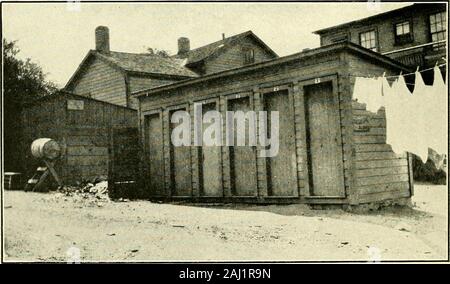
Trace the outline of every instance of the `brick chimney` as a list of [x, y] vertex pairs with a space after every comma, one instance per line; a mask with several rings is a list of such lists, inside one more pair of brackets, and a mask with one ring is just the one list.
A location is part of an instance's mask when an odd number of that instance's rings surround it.
[[109, 53], [110, 49], [109, 38], [109, 31], [108, 27], [104, 26], [98, 26], [95, 30], [95, 40], [96, 50], [103, 53]]
[[190, 40], [188, 38], [184, 37], [180, 37], [178, 40], [178, 54], [184, 54], [190, 51]]

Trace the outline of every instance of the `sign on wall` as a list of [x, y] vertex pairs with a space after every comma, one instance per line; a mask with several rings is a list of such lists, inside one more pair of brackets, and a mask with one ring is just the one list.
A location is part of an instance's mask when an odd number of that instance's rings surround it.
[[84, 101], [82, 100], [68, 100], [67, 103], [67, 109], [70, 110], [84, 110]]

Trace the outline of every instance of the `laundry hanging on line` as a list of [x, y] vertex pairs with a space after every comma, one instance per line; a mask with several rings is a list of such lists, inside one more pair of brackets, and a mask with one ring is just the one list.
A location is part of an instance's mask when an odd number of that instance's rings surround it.
[[387, 143], [391, 145], [394, 152], [399, 153], [406, 151], [411, 152], [419, 156], [426, 163], [429, 147], [441, 154], [447, 154], [447, 119], [448, 115], [447, 104], [448, 99], [447, 94], [447, 88], [438, 66], [434, 67], [434, 80], [433, 85], [425, 85], [420, 72], [416, 71], [415, 76], [414, 90], [411, 94], [403, 75], [399, 75], [395, 81], [390, 85], [385, 76], [376, 78], [356, 77], [353, 93], [353, 99], [365, 104], [368, 111], [377, 112], [382, 107], [384, 107], [386, 116], [386, 135]]

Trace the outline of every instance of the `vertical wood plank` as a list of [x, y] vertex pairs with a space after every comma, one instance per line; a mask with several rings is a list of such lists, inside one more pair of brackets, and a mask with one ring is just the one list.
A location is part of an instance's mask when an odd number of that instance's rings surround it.
[[306, 142], [306, 123], [305, 110], [304, 93], [303, 86], [296, 82], [293, 87], [295, 103], [296, 139], [297, 155], [298, 163], [300, 166], [298, 170], [299, 188], [299, 192], [300, 196], [310, 196], [309, 179], [309, 175], [307, 163], [308, 163], [307, 157]]
[[[262, 157], [259, 157], [259, 154], [263, 149], [258, 142], [257, 151], [258, 155], [257, 160], [257, 177], [258, 197], [263, 198], [268, 196], [267, 171], [266, 158]], [[261, 93], [258, 87], [254, 87], [253, 92], [254, 108], [257, 113], [264, 110], [262, 98]], [[257, 131], [258, 138], [260, 134], [259, 121], [259, 115], [256, 119], [257, 127]]]
[[165, 195], [168, 197], [172, 196], [171, 195], [171, 173], [172, 171], [170, 158], [171, 160], [170, 153], [170, 142], [169, 111], [165, 108], [163, 111], [163, 141], [164, 163], [165, 191]]

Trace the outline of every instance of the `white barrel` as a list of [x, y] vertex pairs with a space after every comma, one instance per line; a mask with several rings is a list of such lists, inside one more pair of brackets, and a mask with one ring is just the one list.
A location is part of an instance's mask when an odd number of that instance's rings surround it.
[[31, 145], [31, 152], [33, 156], [37, 158], [53, 160], [59, 157], [61, 153], [61, 149], [58, 143], [55, 141], [49, 138], [40, 138], [35, 140], [34, 140]]

